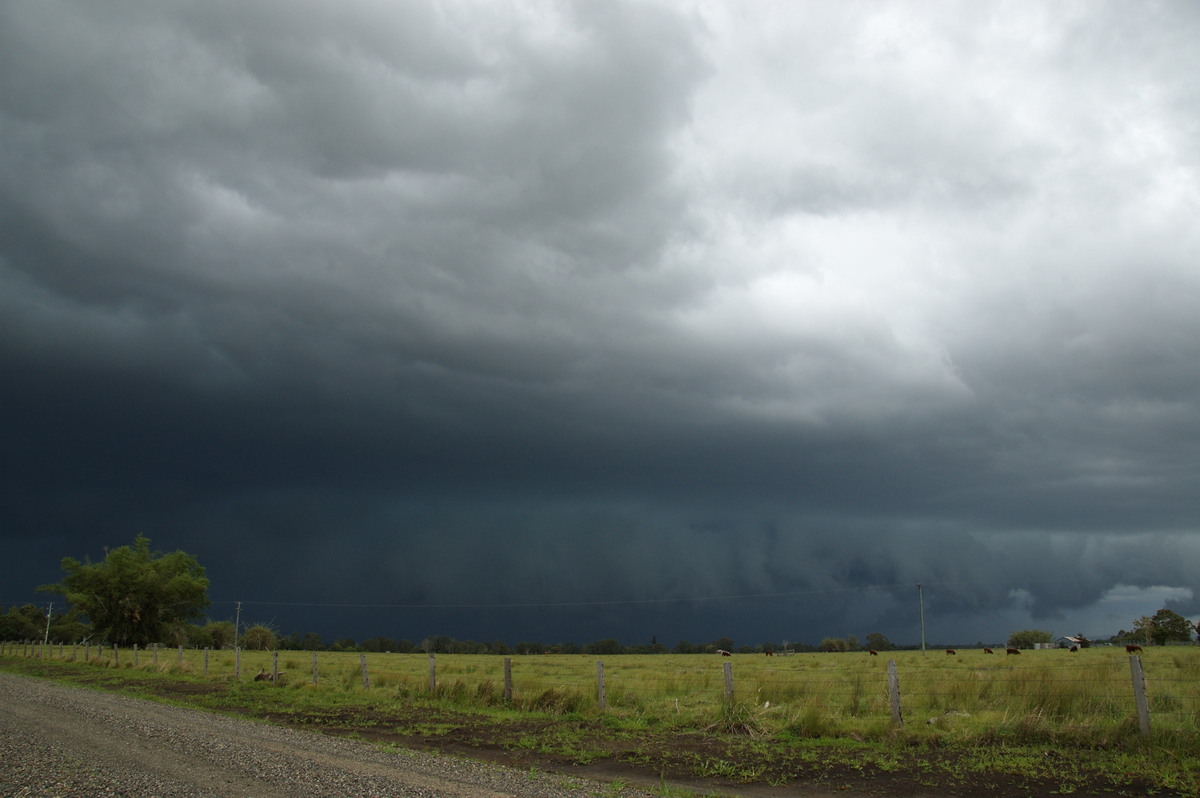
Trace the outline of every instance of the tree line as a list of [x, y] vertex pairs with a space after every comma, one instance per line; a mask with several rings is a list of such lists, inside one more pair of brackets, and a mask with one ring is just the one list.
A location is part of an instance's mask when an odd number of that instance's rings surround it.
[[[219, 649], [235, 646], [248, 649], [325, 650], [339, 651], [510, 654], [562, 653], [599, 655], [672, 653], [687, 654], [726, 651], [734, 653], [883, 650], [897, 648], [882, 633], [869, 633], [861, 644], [856, 636], [823, 639], [819, 645], [765, 643], [738, 647], [727, 636], [699, 645], [682, 639], [670, 649], [653, 638], [648, 644], [624, 645], [611, 638], [584, 644], [523, 641], [511, 646], [502, 641], [480, 642], [441, 636], [426, 637], [419, 642], [375, 636], [359, 642], [342, 637], [327, 645], [316, 633], [282, 635], [269, 624], [251, 623], [244, 630], [232, 622], [209, 620], [197, 624], [209, 605], [207, 573], [194, 556], [181, 551], [166, 553], [151, 551], [149, 539], [138, 534], [132, 545], [109, 549], [100, 563], [66, 557], [61, 561], [64, 577], [57, 583], [41, 586], [39, 590], [64, 596], [69, 604], [57, 614], [29, 603], [0, 613], [0, 640], [41, 639], [53, 633], [54, 642], [81, 642], [88, 640], [125, 646], [159, 644]], [[1200, 637], [1200, 626], [1166, 608], [1134, 621], [1132, 630], [1121, 630], [1106, 642], [1116, 644], [1158, 645]], [[1028, 648], [1054, 640], [1046, 630], [1023, 630], [1010, 634], [1009, 647]], [[1078, 634], [1079, 645], [1086, 647], [1093, 642]]]

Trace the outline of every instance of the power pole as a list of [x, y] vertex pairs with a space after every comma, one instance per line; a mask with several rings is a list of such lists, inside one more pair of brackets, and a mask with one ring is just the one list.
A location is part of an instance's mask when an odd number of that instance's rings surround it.
[[921, 650], [924, 654], [926, 650], [925, 631], [925, 626], [923, 610], [923, 591], [921, 583], [917, 584], [918, 589], [919, 605], [921, 640]]
[[240, 614], [242, 601], [237, 601], [236, 604], [235, 637], [234, 638], [234, 648], [238, 648], [238, 640], [240, 624]]
[[53, 602], [49, 602], [46, 620], [46, 625], [44, 639], [44, 645], [48, 645], [48, 637], [52, 614]]

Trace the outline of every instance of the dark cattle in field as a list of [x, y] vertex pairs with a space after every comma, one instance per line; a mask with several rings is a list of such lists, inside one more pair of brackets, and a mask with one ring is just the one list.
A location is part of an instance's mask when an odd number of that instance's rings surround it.
[[731, 652], [725, 650], [719, 649], [715, 652], [722, 656], [731, 656]]
[[956, 655], [956, 651], [952, 649], [946, 649], [945, 652], [948, 655]]
[[767, 656], [773, 656], [773, 651], [771, 650], [767, 650], [764, 652], [766, 657]]
[[1010, 647], [1006, 649], [1006, 655], [1018, 655], [1021, 653], [1019, 649]]
[[1142, 646], [1135, 644], [1130, 644], [1125, 646], [1126, 652], [1131, 654], [1137, 652], [1143, 652]]
[[990, 648], [984, 648], [982, 653], [988, 654], [992, 654], [994, 653], [992, 649]]
[[1079, 650], [1077, 645], [1073, 645], [1069, 648], [1069, 652], [1073, 653], [1078, 651]]
[[876, 650], [872, 649], [868, 652], [870, 656], [878, 656], [879, 652]]

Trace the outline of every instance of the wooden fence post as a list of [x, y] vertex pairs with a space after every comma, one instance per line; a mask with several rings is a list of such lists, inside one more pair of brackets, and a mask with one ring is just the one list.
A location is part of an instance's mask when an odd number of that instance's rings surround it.
[[428, 690], [431, 695], [436, 692], [436, 669], [435, 656], [434, 652], [429, 652], [429, 665]]
[[597, 668], [598, 692], [598, 704], [600, 709], [603, 710], [607, 708], [606, 689], [604, 677], [604, 669], [602, 661], [597, 661]]
[[279, 653], [277, 649], [272, 652], [272, 683], [277, 686], [279, 685], [279, 665], [278, 663]]
[[210, 651], [209, 647], [204, 647], [203, 671], [204, 675], [206, 678], [209, 674], [209, 655]]
[[360, 653], [360, 664], [363, 687], [367, 689], [370, 687], [366, 657], [365, 653]]
[[184, 661], [184, 648], [181, 644], [178, 647], [178, 662], [179, 666], [182, 666]]
[[734, 687], [731, 662], [724, 662], [723, 666], [725, 690], [725, 698], [726, 702], [732, 702], [734, 698]]
[[1146, 737], [1150, 736], [1150, 722], [1148, 702], [1146, 696], [1144, 675], [1140, 657], [1136, 655], [1130, 655], [1131, 678], [1139, 727], [1142, 736]]
[[155, 642], [154, 646], [153, 657], [153, 661], [155, 665], [158, 665], [159, 644]]
[[235, 680], [240, 680], [241, 670], [241, 648], [235, 646]]
[[316, 685], [318, 681], [318, 656], [315, 650], [312, 653], [312, 684]]
[[511, 704], [512, 700], [512, 682], [511, 657], [504, 657], [504, 683], [503, 696], [505, 704]]
[[904, 724], [901, 711], [900, 694], [897, 670], [895, 660], [889, 660], [887, 664], [888, 678], [888, 686], [891, 710], [893, 722], [898, 726], [903, 727]]
[[116, 643], [113, 645], [114, 657], [114, 667], [119, 667], [119, 649]]
[[136, 668], [139, 664], [139, 653], [138, 644], [135, 642], [133, 645], [133, 666]]
[[85, 648], [84, 663], [88, 662], [89, 656], [90, 645], [90, 641], [85, 641]]

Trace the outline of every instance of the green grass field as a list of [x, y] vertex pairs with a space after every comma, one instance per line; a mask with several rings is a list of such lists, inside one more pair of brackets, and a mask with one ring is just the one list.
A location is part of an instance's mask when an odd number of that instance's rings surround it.
[[[886, 661], [896, 661], [904, 726], [911, 731], [922, 725], [937, 733], [962, 737], [1009, 735], [1024, 739], [1068, 738], [1079, 742], [1112, 740], [1138, 731], [1129, 657], [1123, 649], [1102, 647], [1071, 653], [1061, 650], [1024, 651], [1020, 656], [988, 655], [979, 650], [961, 650], [955, 657], [937, 652], [815, 653], [786, 656], [622, 655], [602, 657], [607, 715], [648, 723], [697, 725], [713, 723], [735, 705], [746, 723], [766, 732], [788, 731], [811, 736], [878, 736], [893, 730]], [[312, 652], [283, 651], [277, 655], [282, 689], [327, 693], [368, 691], [375, 696], [431, 697], [466, 707], [501, 707], [554, 714], [600, 714], [597, 658], [578, 655], [511, 656], [511, 704], [505, 701], [504, 657], [485, 655], [438, 655], [434, 658], [436, 687], [430, 695], [430, 658], [424, 654], [365, 654], [370, 687], [364, 689], [360, 653], [317, 653], [317, 679], [314, 685]], [[1149, 649], [1141, 655], [1153, 736], [1200, 740], [1200, 646]], [[218, 680], [234, 678], [235, 652], [184, 650], [182, 665], [175, 650], [138, 651], [136, 668]], [[241, 679], [273, 669], [273, 653], [241, 651]], [[87, 653], [90, 666], [113, 667], [113, 650], [92, 647]], [[51, 647], [45, 654], [56, 659], [84, 659], [83, 647]], [[134, 652], [121, 650], [119, 667], [134, 669]], [[733, 702], [727, 700], [724, 666], [731, 666]]]
[[[279, 683], [254, 681], [254, 674], [274, 668], [273, 652], [240, 652], [240, 678], [235, 678], [236, 652], [163, 649], [156, 652], [103, 649], [62, 647], [5, 645], [0, 656], [2, 669], [339, 733], [397, 746], [410, 734], [427, 742], [448, 734], [476, 745], [537, 753], [565, 763], [634, 762], [656, 774], [763, 784], [814, 783], [883, 795], [950, 789], [964, 795], [1091, 793], [1200, 796], [1200, 647], [1153, 648], [1141, 655], [1152, 730], [1148, 738], [1139, 730], [1129, 656], [1121, 649], [1024, 651], [1019, 657], [961, 649], [955, 657], [939, 652], [818, 653], [787, 656], [627, 655], [602, 657], [607, 706], [600, 706], [597, 657], [578, 655], [511, 656], [511, 701], [505, 697], [505, 657], [485, 655], [436, 655], [436, 686], [430, 691], [430, 658], [423, 654], [366, 654], [369, 687], [364, 687], [360, 653], [318, 652], [315, 684], [312, 652], [278, 651]], [[895, 660], [904, 724], [892, 720], [887, 660]], [[725, 666], [732, 676], [733, 699], [726, 698]]]

